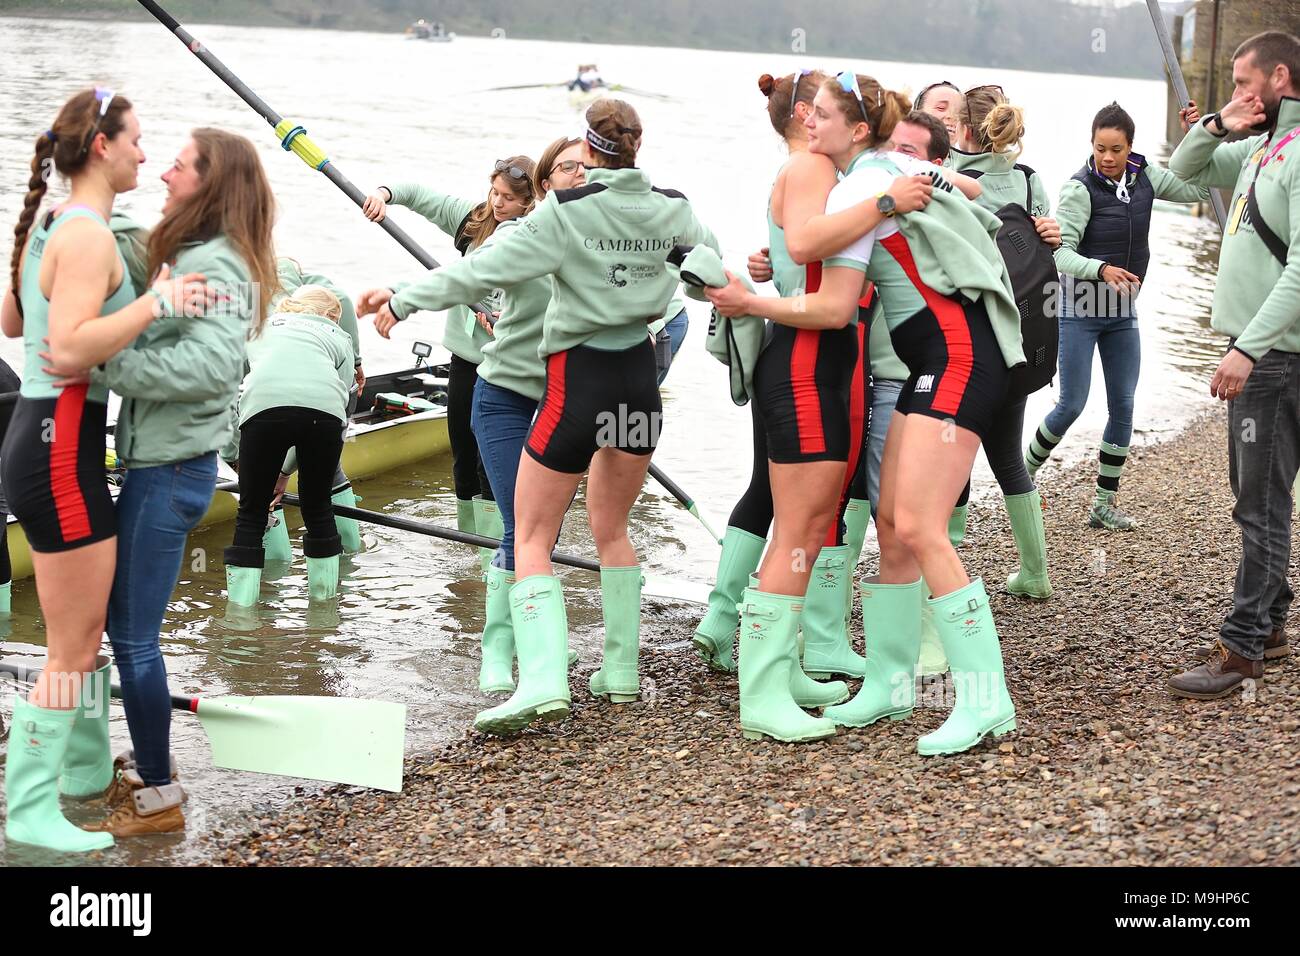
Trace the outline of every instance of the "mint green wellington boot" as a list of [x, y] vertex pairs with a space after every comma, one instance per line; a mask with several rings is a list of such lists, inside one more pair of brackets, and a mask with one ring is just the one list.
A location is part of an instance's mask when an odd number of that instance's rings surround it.
[[340, 538], [337, 534], [329, 538], [323, 539], [304, 537], [303, 546], [306, 559], [310, 600], [317, 601], [329, 600], [336, 597], [338, 588], [341, 545]]
[[605, 627], [604, 647], [601, 667], [590, 677], [589, 688], [593, 696], [606, 698], [610, 703], [629, 703], [639, 697], [639, 629], [643, 580], [639, 566], [619, 568], [601, 568], [602, 613]]
[[462, 532], [477, 533], [474, 504], [472, 500], [456, 498], [456, 528]]
[[870, 518], [870, 502], [863, 499], [849, 498], [844, 515], [845, 530], [845, 543], [848, 547], [848, 561], [851, 573], [855, 570], [863, 549]]
[[931, 592], [922, 578], [921, 607], [921, 630], [919, 668], [920, 674], [924, 676], [947, 673], [949, 666], [933, 620], [933, 613], [926, 600]]
[[708, 610], [695, 631], [692, 642], [698, 654], [711, 669], [728, 673], [736, 670], [733, 649], [738, 623], [737, 606], [740, 602], [746, 579], [758, 568], [767, 540], [730, 525], [725, 531], [716, 580], [708, 601]]
[[[857, 566], [861, 556], [870, 519], [870, 501], [863, 499], [849, 498], [844, 515], [845, 531], [845, 543], [848, 547], [847, 562], [851, 581], [855, 578]], [[846, 628], [848, 628], [852, 617], [853, 587], [845, 588], [845, 612]]]
[[1040, 493], [1035, 490], [1025, 494], [1010, 496], [1004, 498], [1021, 564], [1020, 570], [1010, 575], [1007, 580], [1007, 589], [1010, 593], [1038, 599], [1048, 599], [1053, 593], [1048, 574], [1045, 534]]
[[791, 671], [795, 668], [794, 639], [803, 600], [796, 596], [773, 594], [745, 589], [740, 607], [739, 670], [739, 700], [741, 729], [746, 739], [759, 739], [764, 736], [785, 742], [804, 742], [835, 736], [835, 725], [826, 719], [813, 717], [800, 708], [791, 694]]
[[[354, 554], [361, 551], [362, 545], [359, 522], [355, 519], [335, 515], [335, 524], [345, 553]], [[355, 508], [362, 499], [356, 495], [350, 484], [334, 492], [331, 497], [332, 505]]]
[[38, 846], [61, 852], [87, 852], [109, 848], [115, 844], [111, 834], [88, 832], [77, 827], [63, 816], [59, 805], [58, 784], [77, 710], [49, 710], [33, 706], [21, 697], [15, 697], [5, 772], [6, 815], [5, 834], [8, 841]]
[[[804, 672], [799, 660], [799, 649], [797, 645], [792, 650], [792, 660], [790, 690], [796, 704], [803, 709], [818, 709], [842, 702], [849, 698], [848, 684], [840, 680], [820, 682], [813, 679]], [[758, 574], [750, 574], [749, 579], [749, 588], [754, 591], [759, 591]]]
[[804, 641], [802, 654], [803, 670], [812, 678], [825, 678], [835, 673], [860, 678], [865, 670], [865, 660], [853, 651], [849, 638], [844, 610], [847, 602], [845, 592], [852, 587], [852, 570], [848, 564], [849, 545], [821, 548], [810, 576], [800, 623]]
[[272, 521], [264, 535], [262, 547], [265, 555], [265, 560], [287, 564], [292, 562], [293, 557], [284, 509], [280, 508], [273, 512]]
[[109, 787], [113, 778], [113, 757], [111, 751], [109, 731], [109, 714], [111, 662], [106, 655], [98, 655], [96, 662], [97, 669], [84, 680], [74, 722], [70, 733], [59, 783], [59, 792], [68, 797], [83, 799], [100, 795]]
[[983, 582], [977, 578], [961, 590], [930, 601], [938, 631], [950, 664], [957, 703], [942, 727], [918, 740], [918, 753], [925, 755], [957, 753], [970, 749], [987, 735], [1000, 736], [1016, 729], [1015, 708], [1006, 688], [999, 640]]
[[[479, 535], [500, 540], [504, 533], [504, 524], [498, 508], [494, 501], [488, 501], [479, 496], [475, 496], [472, 501], [476, 531]], [[479, 548], [480, 562], [484, 572], [491, 563], [496, 549], [492, 548]]]
[[511, 619], [509, 591], [515, 582], [514, 572], [490, 565], [484, 575], [486, 587], [484, 631], [481, 640], [481, 660], [479, 676], [479, 688], [482, 693], [513, 693], [515, 689], [513, 670], [515, 651], [514, 629]]
[[964, 505], [953, 508], [948, 524], [948, 538], [954, 548], [959, 547], [963, 542], [966, 535], [968, 519], [969, 505]]
[[862, 582], [861, 591], [866, 642], [866, 673], [858, 694], [848, 703], [827, 708], [824, 715], [838, 725], [864, 727], [884, 718], [900, 720], [911, 716], [915, 708], [915, 682], [920, 648], [923, 581], [919, 580], [910, 584], [884, 584], [875, 576]]
[[507, 702], [476, 714], [475, 728], [483, 732], [501, 735], [519, 732], [535, 720], [554, 721], [568, 717], [571, 697], [568, 682], [567, 619], [560, 580], [550, 575], [532, 575], [515, 584], [509, 592], [519, 670], [518, 686]]
[[261, 578], [265, 560], [265, 552], [263, 548], [237, 546], [232, 545], [224, 550], [223, 559], [226, 566], [227, 590], [228, 604], [248, 608], [255, 607], [259, 598]]
[[0, 583], [0, 615], [7, 615], [11, 613], [11, 593], [12, 583], [8, 581]]

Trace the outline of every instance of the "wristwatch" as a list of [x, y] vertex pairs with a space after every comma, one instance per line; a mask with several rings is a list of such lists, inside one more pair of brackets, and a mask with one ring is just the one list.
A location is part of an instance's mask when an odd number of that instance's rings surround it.
[[896, 211], [896, 202], [894, 198], [887, 193], [882, 193], [877, 196], [876, 202], [877, 208], [886, 218], [894, 218]]
[[1205, 123], [1206, 128], [1212, 135], [1223, 136], [1228, 132], [1222, 121], [1221, 115], [1217, 112], [1207, 117]]

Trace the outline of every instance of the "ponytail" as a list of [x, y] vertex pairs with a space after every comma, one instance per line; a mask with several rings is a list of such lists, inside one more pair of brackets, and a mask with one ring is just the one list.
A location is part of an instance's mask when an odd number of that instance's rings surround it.
[[987, 115], [981, 127], [981, 138], [993, 153], [1011, 153], [1014, 159], [1023, 151], [1022, 140], [1025, 132], [1022, 108], [1003, 102], [994, 106]]
[[833, 96], [843, 112], [847, 123], [851, 126], [863, 121], [863, 108], [871, 130], [871, 136], [866, 144], [868, 148], [876, 148], [890, 139], [895, 128], [911, 111], [911, 99], [904, 94], [885, 89], [874, 77], [856, 74], [855, 78], [862, 102], [851, 92], [844, 89], [836, 77], [828, 78], [821, 87]]

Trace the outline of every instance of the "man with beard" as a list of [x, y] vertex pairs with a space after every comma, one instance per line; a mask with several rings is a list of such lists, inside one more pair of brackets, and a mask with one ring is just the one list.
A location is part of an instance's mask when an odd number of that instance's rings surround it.
[[[1250, 38], [1235, 51], [1233, 65], [1234, 94], [1228, 105], [1192, 128], [1171, 158], [1169, 168], [1180, 178], [1199, 185], [1235, 189], [1222, 243], [1211, 327], [1231, 337], [1231, 345], [1209, 384], [1212, 395], [1229, 403], [1229, 478], [1237, 502], [1232, 516], [1242, 531], [1242, 550], [1231, 610], [1221, 628], [1218, 641], [1199, 652], [1205, 663], [1168, 680], [1173, 695], [1206, 700], [1228, 696], [1248, 679], [1261, 679], [1264, 661], [1290, 655], [1284, 625], [1294, 594], [1286, 578], [1291, 548], [1292, 484], [1300, 467], [1300, 38], [1274, 30]], [[1260, 133], [1233, 143], [1221, 142], [1229, 133]]]

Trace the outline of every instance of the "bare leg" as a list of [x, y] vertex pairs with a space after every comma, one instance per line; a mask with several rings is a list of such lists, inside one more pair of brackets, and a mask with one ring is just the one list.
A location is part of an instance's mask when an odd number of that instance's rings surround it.
[[760, 570], [760, 589], [767, 593], [802, 596], [806, 593], [809, 579], [831, 522], [835, 520], [847, 465], [843, 462], [827, 461], [795, 464], [769, 463], [774, 506], [773, 538]]
[[515, 490], [516, 541], [515, 546], [516, 577], [520, 581], [532, 575], [552, 575], [550, 556], [564, 518], [583, 475], [555, 471], [540, 464], [524, 451], [521, 455]]
[[115, 537], [73, 550], [54, 553], [32, 553], [37, 591], [47, 631], [48, 661], [29, 698], [33, 705], [49, 709], [71, 710], [80, 700], [81, 675], [94, 671], [104, 632], [108, 601], [116, 565], [117, 541]]
[[587, 488], [588, 520], [598, 552], [601, 565], [605, 567], [630, 567], [639, 563], [627, 532], [628, 515], [642, 489], [651, 459], [651, 455], [637, 455], [608, 447], [597, 450], [590, 467]]

